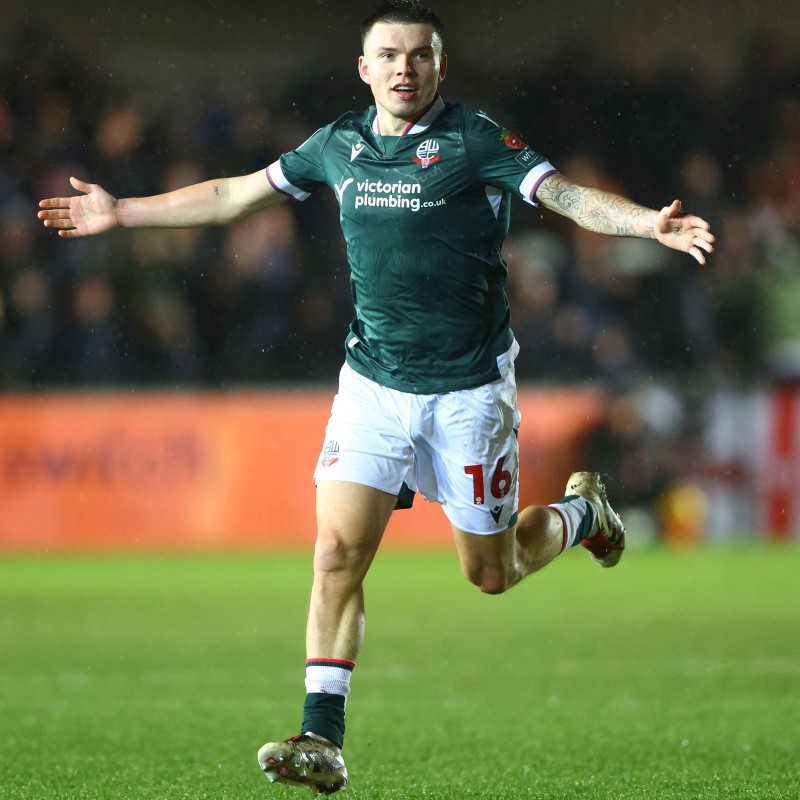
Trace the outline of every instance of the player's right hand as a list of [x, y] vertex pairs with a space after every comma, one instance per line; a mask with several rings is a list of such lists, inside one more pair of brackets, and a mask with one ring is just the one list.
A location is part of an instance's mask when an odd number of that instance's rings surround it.
[[120, 222], [117, 213], [117, 200], [98, 184], [89, 184], [71, 176], [70, 182], [74, 188], [83, 194], [70, 197], [61, 197], [41, 200], [39, 204], [41, 210], [37, 213], [45, 227], [56, 229], [60, 237], [71, 238], [100, 234], [119, 226]]

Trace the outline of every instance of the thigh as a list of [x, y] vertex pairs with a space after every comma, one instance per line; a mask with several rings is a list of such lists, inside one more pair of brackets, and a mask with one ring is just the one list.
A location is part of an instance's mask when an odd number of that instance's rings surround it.
[[346, 571], [359, 580], [365, 575], [378, 548], [396, 501], [396, 496], [358, 483], [335, 481], [326, 481], [319, 484], [316, 497], [317, 529], [317, 542], [315, 550], [315, 567], [328, 571]]
[[329, 481], [354, 483], [373, 488], [396, 496], [412, 466], [414, 458], [413, 448], [407, 428], [407, 421], [412, 412], [402, 404], [411, 402], [411, 398], [385, 388], [356, 373], [346, 364], [341, 370], [339, 387], [325, 432], [325, 441], [313, 476], [318, 486]]
[[430, 455], [438, 491], [438, 499], [455, 529], [478, 535], [492, 535], [504, 531], [516, 523], [518, 508], [518, 478], [519, 456], [517, 433], [519, 418], [514, 395], [509, 394], [504, 381], [470, 390], [451, 393], [442, 397], [436, 413], [436, 435], [431, 441]]

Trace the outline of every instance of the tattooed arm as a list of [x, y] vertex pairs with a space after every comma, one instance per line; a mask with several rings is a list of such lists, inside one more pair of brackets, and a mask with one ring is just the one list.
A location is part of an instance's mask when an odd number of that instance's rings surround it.
[[544, 179], [537, 189], [536, 198], [546, 207], [571, 219], [585, 229], [607, 235], [646, 238], [654, 238], [667, 247], [689, 253], [701, 264], [705, 264], [705, 253], [712, 253], [715, 237], [711, 234], [709, 223], [696, 216], [682, 214], [679, 199], [657, 212], [618, 195], [602, 190], [580, 186], [571, 182], [556, 171]]

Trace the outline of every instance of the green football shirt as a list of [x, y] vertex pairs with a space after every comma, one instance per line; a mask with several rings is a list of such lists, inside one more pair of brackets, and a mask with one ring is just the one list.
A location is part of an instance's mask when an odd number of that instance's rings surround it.
[[415, 394], [440, 393], [478, 386], [499, 378], [496, 358], [512, 344], [507, 297], [503, 288], [508, 271], [500, 250], [509, 228], [509, 202], [513, 193], [533, 204], [538, 183], [555, 169], [541, 156], [483, 114], [436, 98], [431, 107], [400, 136], [380, 136], [375, 108], [346, 114], [318, 131], [294, 151], [284, 154], [266, 170], [273, 187], [301, 201], [323, 184], [333, 189], [340, 207], [340, 222], [346, 243], [355, 316], [346, 340], [346, 359], [355, 371], [383, 385]]

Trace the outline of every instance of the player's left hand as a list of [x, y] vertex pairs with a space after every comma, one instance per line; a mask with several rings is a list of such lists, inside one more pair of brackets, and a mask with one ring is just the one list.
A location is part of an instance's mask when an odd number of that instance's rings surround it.
[[661, 243], [670, 248], [689, 253], [701, 264], [706, 264], [705, 253], [712, 253], [714, 249], [713, 245], [716, 240], [710, 229], [710, 224], [701, 218], [693, 215], [684, 215], [681, 210], [681, 201], [676, 199], [671, 205], [663, 208], [658, 213], [654, 222], [654, 236]]

